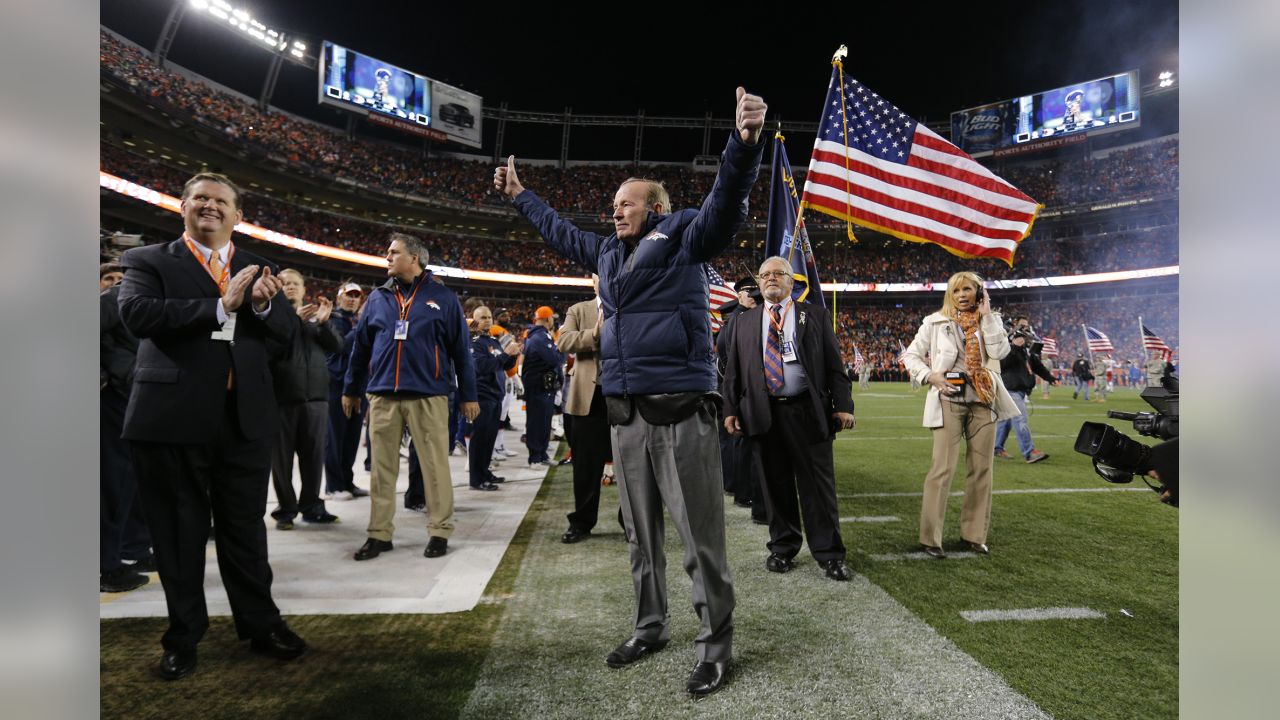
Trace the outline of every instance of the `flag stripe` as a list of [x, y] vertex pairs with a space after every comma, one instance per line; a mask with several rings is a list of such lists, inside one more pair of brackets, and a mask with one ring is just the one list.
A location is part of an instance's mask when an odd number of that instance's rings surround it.
[[1031, 211], [1005, 207], [986, 201], [988, 193], [942, 179], [927, 181], [894, 173], [890, 170], [880, 168], [869, 162], [860, 162], [865, 155], [856, 150], [850, 151], [849, 170], [845, 171], [843, 155], [823, 150], [815, 150], [806, 181], [806, 192], [810, 182], [819, 183], [844, 191], [846, 181], [850, 184], [849, 189], [856, 191], [860, 182], [896, 197], [908, 198], [929, 206], [949, 211], [979, 222], [987, 218], [998, 226], [1021, 230], [1031, 220]]
[[[855, 171], [853, 175], [872, 174], [870, 170], [878, 171], [884, 175], [872, 175], [879, 179], [923, 192], [928, 188], [938, 188], [932, 194], [941, 198], [972, 206], [975, 201], [1013, 211], [1020, 219], [1029, 220], [1039, 207], [1032, 201], [1016, 198], [972, 184], [945, 174], [940, 174], [913, 164], [904, 165], [871, 156], [856, 148], [849, 148], [834, 142], [819, 140], [815, 142], [814, 159], [828, 162], [843, 171], [847, 151], [851, 171]], [[907, 184], [913, 180], [917, 185]], [[809, 166], [812, 172], [813, 161]]]
[[872, 225], [910, 241], [935, 243], [971, 256], [985, 256], [1005, 258], [1016, 247], [1017, 243], [1008, 241], [987, 241], [992, 244], [981, 244], [948, 236], [942, 233], [901, 222], [872, 212], [860, 210], [856, 201], [853, 204], [851, 216], [846, 214], [846, 204], [842, 201], [815, 195], [803, 206], [843, 219]]
[[[880, 184], [864, 178], [861, 185], [850, 186], [849, 193], [870, 203], [936, 221], [946, 226], [974, 236], [1015, 241], [1021, 240], [1024, 223], [1020, 225], [1006, 221], [991, 219], [985, 222], [945, 211], [956, 210], [972, 215], [980, 215], [954, 203], [940, 202], [920, 203], [901, 197], [899, 193], [890, 194], [878, 191], [875, 186]], [[840, 180], [829, 181], [828, 177], [814, 170], [815, 186], [812, 193], [829, 196], [843, 197], [846, 192], [842, 189], [835, 189], [844, 182]], [[936, 208], [931, 205], [941, 205], [943, 209]]]
[[954, 169], [965, 181], [986, 189], [1035, 206], [1034, 200], [994, 174], [923, 125], [917, 125], [912, 154], [931, 160]]

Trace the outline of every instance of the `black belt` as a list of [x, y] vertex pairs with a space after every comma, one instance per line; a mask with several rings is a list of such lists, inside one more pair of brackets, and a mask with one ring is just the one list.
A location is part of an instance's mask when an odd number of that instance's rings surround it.
[[770, 401], [780, 404], [786, 404], [809, 399], [809, 393], [807, 390], [794, 396], [769, 396]]

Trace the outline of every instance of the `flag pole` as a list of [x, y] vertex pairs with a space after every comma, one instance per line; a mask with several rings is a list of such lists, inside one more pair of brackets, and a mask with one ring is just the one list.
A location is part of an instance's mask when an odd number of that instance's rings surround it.
[[1140, 330], [1139, 334], [1143, 351], [1144, 365], [1149, 358], [1148, 356], [1146, 344], [1143, 319], [1141, 315], [1138, 316]]
[[[842, 44], [832, 56], [832, 65], [838, 69], [841, 102], [842, 144], [846, 145], [844, 156], [846, 173], [845, 177], [846, 191], [845, 195], [846, 209], [846, 217], [852, 216], [851, 201], [852, 191], [849, 176], [851, 174], [849, 152], [847, 147], [848, 129], [848, 122], [846, 113], [845, 92], [843, 77], [843, 65], [842, 61], [848, 54], [847, 47]], [[851, 220], [846, 219], [846, 228], [849, 241], [856, 243], [857, 239], [854, 234]]]
[[1092, 366], [1092, 352], [1088, 341], [1088, 337], [1086, 324], [1082, 323], [1081, 325], [1084, 336], [1086, 340], [1085, 349], [1085, 353], [1086, 359]]

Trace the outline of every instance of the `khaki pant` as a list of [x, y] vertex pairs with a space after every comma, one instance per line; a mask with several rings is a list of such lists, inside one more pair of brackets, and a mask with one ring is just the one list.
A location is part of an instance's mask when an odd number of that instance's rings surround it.
[[967, 442], [964, 499], [961, 514], [961, 539], [985, 545], [990, 522], [993, 475], [992, 468], [996, 424], [990, 408], [976, 403], [953, 402], [943, 399], [943, 427], [933, 429], [933, 444], [932, 465], [925, 479], [920, 524], [920, 542], [924, 545], [941, 547], [946, 505], [961, 446]]
[[396, 490], [400, 461], [400, 448], [404, 427], [408, 427], [416, 449], [423, 474], [430, 536], [448, 539], [453, 531], [454, 502], [452, 481], [448, 459], [449, 444], [448, 429], [448, 400], [446, 396], [404, 399], [375, 395], [369, 395], [369, 426], [372, 460], [371, 465], [370, 496], [371, 506], [368, 536], [373, 539], [391, 541], [394, 530], [393, 519], [396, 507]]

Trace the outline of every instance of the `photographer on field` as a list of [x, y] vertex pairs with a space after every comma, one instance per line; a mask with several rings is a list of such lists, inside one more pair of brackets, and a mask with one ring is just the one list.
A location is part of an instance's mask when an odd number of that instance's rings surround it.
[[1057, 383], [1052, 374], [1043, 364], [1037, 351], [1039, 345], [1026, 316], [1014, 317], [1012, 329], [1009, 334], [1010, 353], [1000, 360], [1003, 383], [1020, 411], [1018, 416], [999, 421], [997, 425], [994, 456], [1011, 460], [1012, 456], [1003, 448], [1011, 428], [1015, 431], [1020, 450], [1027, 464], [1036, 463], [1048, 458], [1048, 454], [1034, 448], [1028, 422], [1025, 403], [1035, 384], [1036, 375], [1051, 385]]

